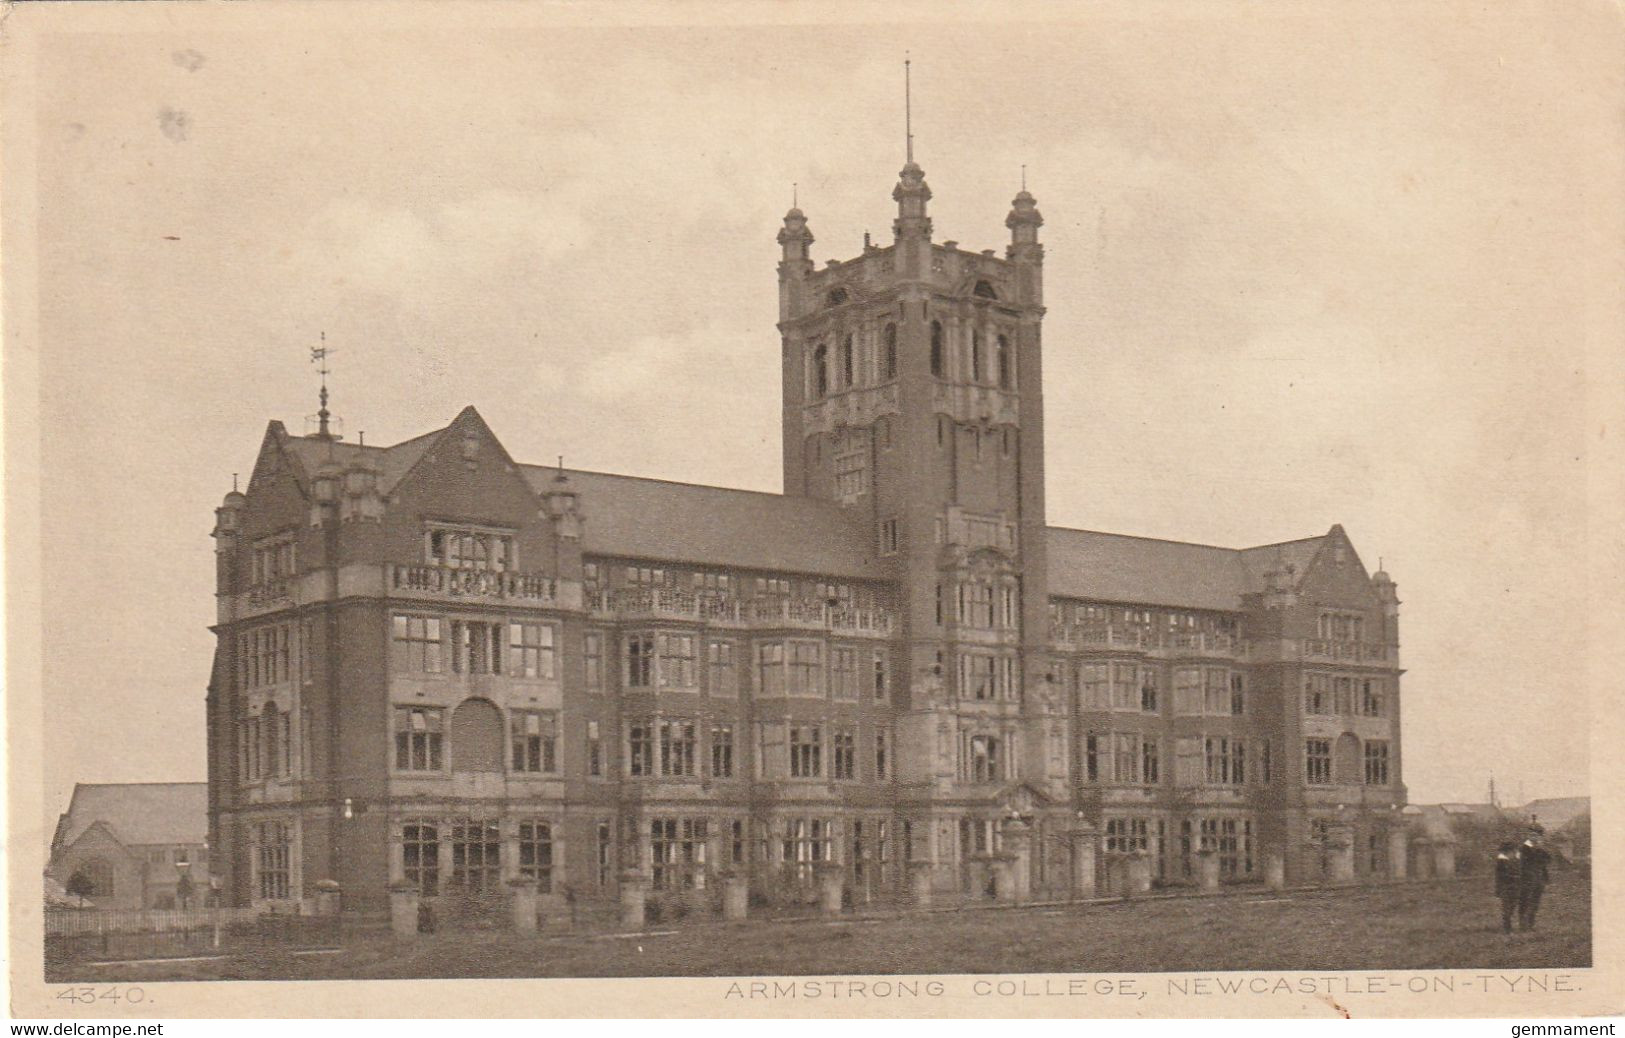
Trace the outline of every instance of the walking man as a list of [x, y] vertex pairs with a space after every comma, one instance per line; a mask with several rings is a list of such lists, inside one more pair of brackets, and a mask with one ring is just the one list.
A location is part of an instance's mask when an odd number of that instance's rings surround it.
[[1513, 918], [1519, 904], [1519, 874], [1518, 845], [1509, 839], [1500, 844], [1495, 860], [1494, 891], [1500, 902], [1503, 933], [1510, 934], [1513, 930]]
[[1543, 893], [1549, 877], [1548, 870], [1550, 855], [1541, 845], [1542, 831], [1538, 827], [1530, 832], [1518, 852], [1518, 904], [1519, 926], [1522, 931], [1533, 930]]

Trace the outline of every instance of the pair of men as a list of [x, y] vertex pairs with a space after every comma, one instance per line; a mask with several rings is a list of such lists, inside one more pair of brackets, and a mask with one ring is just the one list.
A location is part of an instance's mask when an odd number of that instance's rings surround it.
[[1532, 829], [1520, 845], [1508, 840], [1501, 844], [1495, 860], [1495, 894], [1501, 900], [1503, 932], [1510, 934], [1513, 930], [1513, 918], [1516, 913], [1519, 930], [1528, 931], [1533, 929], [1543, 893], [1549, 879], [1550, 854], [1542, 847], [1540, 830]]

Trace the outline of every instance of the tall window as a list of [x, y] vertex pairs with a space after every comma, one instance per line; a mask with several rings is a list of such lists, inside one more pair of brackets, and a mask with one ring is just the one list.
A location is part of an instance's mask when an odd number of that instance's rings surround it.
[[607, 888], [611, 880], [614, 860], [613, 827], [609, 821], [600, 821], [596, 826], [595, 858], [597, 886], [601, 889]]
[[876, 781], [888, 781], [891, 776], [891, 733], [889, 728], [883, 727], [878, 727], [874, 730], [875, 772]]
[[998, 781], [1002, 778], [1000, 752], [1000, 739], [991, 735], [975, 735], [970, 738], [970, 773], [968, 777], [972, 782], [981, 783]]
[[880, 554], [885, 555], [895, 554], [899, 550], [900, 540], [899, 520], [893, 518], [882, 520], [879, 527]]
[[791, 725], [790, 730], [790, 775], [795, 778], [816, 778], [822, 776], [822, 749], [821, 728], [816, 725]]
[[1385, 741], [1370, 740], [1364, 744], [1364, 779], [1366, 785], [1386, 785], [1389, 780], [1389, 744]]
[[425, 896], [436, 896], [439, 892], [439, 830], [435, 823], [427, 821], [412, 821], [402, 825], [402, 852], [405, 879], [418, 887], [420, 893]]
[[843, 387], [851, 387], [855, 384], [854, 373], [854, 351], [853, 336], [849, 333], [843, 337], [841, 348], [841, 378]]
[[511, 714], [512, 734], [512, 770], [518, 772], [551, 774], [557, 772], [557, 740], [558, 718], [556, 712], [515, 711]]
[[757, 650], [758, 663], [757, 688], [758, 695], [762, 697], [782, 697], [785, 693], [785, 647], [783, 642], [759, 643]]
[[846, 700], [857, 700], [858, 693], [857, 649], [845, 647], [835, 647], [830, 652], [830, 677], [831, 693], [835, 699]]
[[831, 778], [838, 780], [854, 780], [857, 776], [857, 753], [855, 732], [850, 729], [835, 729], [831, 736]]
[[1140, 735], [1133, 733], [1116, 733], [1113, 767], [1113, 780], [1119, 784], [1138, 784], [1142, 781], [1141, 776], [1142, 757]]
[[655, 756], [656, 748], [653, 724], [646, 722], [633, 722], [628, 725], [628, 775], [635, 777], [653, 777], [656, 773]]
[[1160, 749], [1159, 742], [1154, 738], [1147, 737], [1140, 742], [1141, 766], [1141, 780], [1148, 785], [1155, 785], [1160, 783]]
[[525, 623], [510, 623], [508, 627], [509, 635], [509, 674], [514, 677], [527, 678], [553, 679], [556, 675], [555, 629], [552, 625]]
[[395, 709], [395, 766], [397, 770], [416, 771], [439, 771], [442, 767], [444, 712], [438, 708], [405, 707]]
[[539, 893], [551, 893], [553, 868], [553, 841], [550, 823], [543, 821], [521, 821], [517, 830], [517, 843], [519, 874], [522, 878], [537, 880]]
[[258, 898], [265, 900], [287, 900], [291, 895], [290, 869], [291, 855], [290, 825], [286, 822], [269, 821], [256, 824]]
[[1335, 713], [1335, 701], [1331, 675], [1311, 673], [1305, 675], [1304, 694], [1304, 713], [1314, 715], [1330, 715]]
[[712, 724], [710, 731], [710, 754], [711, 758], [710, 775], [714, 778], [729, 779], [734, 777], [734, 730], [732, 724]]
[[1142, 712], [1155, 714], [1159, 712], [1158, 676], [1156, 668], [1149, 666], [1141, 666], [1140, 671], [1140, 708]]
[[502, 649], [503, 625], [499, 623], [454, 620], [450, 623], [452, 639], [452, 666], [454, 671], [460, 673], [502, 673]]
[[1205, 668], [1206, 686], [1205, 713], [1209, 715], [1226, 715], [1230, 713], [1230, 703], [1229, 672], [1225, 668]]
[[1011, 360], [1007, 336], [999, 335], [997, 341], [997, 382], [1000, 389], [1011, 389]]
[[1385, 698], [1385, 690], [1381, 679], [1363, 679], [1360, 686], [1359, 705], [1359, 713], [1364, 716], [1380, 717], [1384, 715]]
[[656, 890], [675, 890], [703, 888], [705, 884], [706, 850], [709, 825], [706, 819], [682, 818], [657, 818], [650, 821], [652, 885]]
[[930, 369], [932, 375], [939, 378], [944, 377], [944, 346], [943, 329], [940, 321], [932, 321], [930, 328]]
[[696, 687], [696, 637], [690, 634], [662, 633], [659, 637], [660, 655], [659, 672], [661, 687], [688, 688]]
[[1178, 668], [1174, 672], [1175, 692], [1175, 712], [1181, 715], [1201, 715], [1203, 711], [1203, 700], [1202, 671], [1198, 668]]
[[810, 882], [816, 862], [832, 860], [833, 840], [831, 823], [822, 819], [792, 818], [785, 822], [782, 852], [785, 870], [792, 881], [803, 883]]
[[871, 690], [873, 699], [877, 701], [884, 700], [888, 694], [888, 667], [886, 655], [883, 650], [876, 650], [873, 655], [871, 677]]
[[815, 398], [821, 399], [829, 393], [829, 379], [827, 349], [825, 344], [821, 343], [816, 346], [813, 355], [812, 386]]
[[889, 323], [885, 326], [883, 338], [882, 379], [888, 381], [895, 379], [897, 371], [897, 326]]
[[1306, 783], [1313, 785], [1329, 785], [1332, 780], [1331, 755], [1331, 745], [1328, 739], [1308, 739], [1305, 744], [1306, 748]]
[[1078, 667], [1078, 685], [1080, 696], [1080, 707], [1085, 710], [1106, 710], [1109, 705], [1109, 665], [1104, 663], [1084, 663]]
[[587, 631], [583, 637], [584, 681], [587, 689], [593, 691], [603, 690], [603, 634], [598, 631]]
[[738, 682], [734, 659], [735, 647], [733, 641], [707, 641], [707, 686], [711, 695], [731, 697], [737, 694]]
[[494, 821], [463, 819], [454, 822], [451, 828], [452, 846], [452, 888], [461, 892], [474, 893], [495, 891], [499, 889], [501, 840], [499, 828]]
[[653, 634], [633, 634], [626, 637], [626, 685], [631, 688], [645, 688], [653, 685], [655, 669], [655, 640]]
[[695, 775], [696, 749], [696, 725], [692, 720], [670, 719], [661, 719], [658, 724], [661, 759], [661, 775], [672, 777], [685, 777]]
[[1230, 676], [1230, 686], [1229, 713], [1234, 716], [1241, 716], [1245, 714], [1246, 695], [1244, 674], [1237, 672], [1232, 672]]
[[823, 696], [825, 692], [823, 682], [822, 643], [797, 641], [790, 643], [789, 676], [789, 694], [800, 696]]
[[980, 331], [972, 331], [971, 360], [972, 381], [979, 382], [983, 381], [983, 339]]
[[1229, 785], [1240, 784], [1245, 781], [1245, 744], [1242, 740], [1219, 736], [1207, 736], [1204, 741], [1206, 768], [1206, 780], [1209, 785]]
[[587, 772], [590, 777], [601, 777], [603, 773], [603, 753], [599, 722], [595, 720], [588, 720], [587, 725]]

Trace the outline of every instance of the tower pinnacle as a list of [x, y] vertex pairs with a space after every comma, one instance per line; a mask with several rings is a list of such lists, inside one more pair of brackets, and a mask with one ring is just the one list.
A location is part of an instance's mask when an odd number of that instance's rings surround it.
[[330, 371], [327, 364], [327, 357], [331, 351], [325, 344], [325, 330], [320, 335], [322, 346], [311, 348], [311, 362], [319, 365], [318, 370], [321, 379], [319, 396], [318, 427], [317, 437], [326, 440], [334, 439], [330, 426], [331, 413], [328, 409], [328, 391], [326, 379]]

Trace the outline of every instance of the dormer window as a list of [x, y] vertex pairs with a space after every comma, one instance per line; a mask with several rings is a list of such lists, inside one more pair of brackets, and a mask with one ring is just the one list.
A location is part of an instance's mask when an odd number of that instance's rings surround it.
[[288, 534], [259, 542], [254, 547], [251, 562], [251, 586], [261, 586], [275, 583], [294, 575], [296, 571], [296, 550], [292, 535]]

